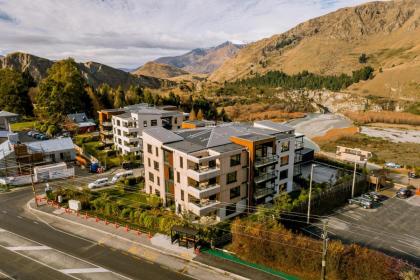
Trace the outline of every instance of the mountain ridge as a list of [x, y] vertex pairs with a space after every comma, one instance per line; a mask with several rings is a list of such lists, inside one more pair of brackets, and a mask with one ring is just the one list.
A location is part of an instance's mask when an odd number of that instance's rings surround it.
[[[158, 88], [164, 85], [173, 84], [173, 82], [153, 77], [142, 75], [135, 76], [131, 74], [115, 68], [96, 62], [90, 61], [88, 62], [77, 62], [78, 67], [87, 83], [95, 88], [105, 83], [115, 88], [121, 85], [125, 89], [132, 85], [153, 88]], [[20, 72], [28, 71], [34, 79], [37, 82], [46, 77], [48, 69], [54, 64], [54, 61], [26, 53], [18, 52], [14, 52], [0, 58], [0, 68], [11, 68]]]
[[138, 75], [142, 75], [155, 77], [165, 79], [167, 79], [184, 75], [186, 75], [190, 74], [189, 72], [171, 65], [158, 63], [154, 61], [150, 61], [152, 62], [148, 62], [142, 66], [131, 72], [131, 74], [138, 76]]

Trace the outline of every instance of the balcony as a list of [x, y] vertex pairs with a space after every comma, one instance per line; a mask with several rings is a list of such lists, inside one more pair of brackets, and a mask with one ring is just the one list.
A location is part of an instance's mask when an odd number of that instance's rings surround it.
[[102, 130], [100, 133], [103, 135], [110, 136], [114, 135], [113, 134], [112, 130]]
[[201, 186], [202, 187], [198, 186], [199, 187], [188, 186], [188, 193], [196, 198], [201, 199], [219, 193], [221, 188], [220, 185], [216, 184], [213, 185]]
[[259, 189], [256, 189], [254, 193], [254, 199], [258, 200], [269, 195], [273, 195], [275, 192], [275, 190], [271, 188], [263, 188]]
[[105, 127], [112, 127], [112, 122], [106, 121], [104, 122], [102, 122], [102, 126]]
[[277, 177], [277, 171], [270, 171], [266, 173], [258, 176], [254, 177], [254, 182], [257, 184], [263, 183], [270, 180], [278, 178]]
[[114, 144], [114, 143], [113, 139], [110, 139], [106, 138], [102, 140], [103, 143], [107, 145], [109, 145]]
[[220, 175], [220, 168], [216, 167], [202, 166], [204, 167], [200, 167], [197, 169], [188, 169], [187, 172], [187, 176], [194, 180], [198, 182], [201, 182], [217, 176]]
[[202, 201], [193, 202], [189, 202], [189, 210], [193, 213], [198, 216], [204, 216], [216, 210], [220, 207], [220, 202], [216, 200], [200, 200]]
[[302, 162], [302, 155], [300, 154], [295, 154], [294, 163], [294, 164]]
[[278, 161], [278, 156], [276, 155], [268, 155], [268, 156], [257, 158], [255, 161], [255, 167], [258, 168], [270, 165], [276, 164]]

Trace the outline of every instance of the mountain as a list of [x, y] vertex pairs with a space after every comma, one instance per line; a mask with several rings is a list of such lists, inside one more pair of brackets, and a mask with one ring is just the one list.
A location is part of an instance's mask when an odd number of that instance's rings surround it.
[[[135, 76], [131, 74], [118, 69], [113, 68], [106, 65], [94, 62], [87, 62], [83, 63], [78, 63], [78, 67], [88, 84], [95, 87], [105, 83], [113, 87], [118, 87], [120, 84], [123, 88], [127, 88], [132, 85], [137, 85], [152, 88], [158, 88], [164, 85], [174, 84], [172, 82], [148, 76], [140, 75]], [[4, 57], [0, 58], [0, 68], [11, 68], [20, 71], [28, 71], [37, 82], [46, 77], [48, 69], [53, 65], [54, 61], [24, 53], [17, 52], [9, 54]]]
[[132, 74], [137, 76], [139, 75], [143, 75], [166, 79], [188, 74], [190, 73], [186, 71], [171, 65], [166, 64], [162, 64], [155, 62], [149, 62], [144, 65], [133, 71]]
[[242, 45], [234, 44], [228, 41], [224, 43], [215, 47], [207, 48], [198, 48], [191, 51], [185, 54], [179, 56], [169, 57], [165, 57], [159, 58], [154, 61], [157, 63], [171, 65], [189, 72], [194, 73], [207, 74], [211, 73], [217, 69], [226, 60], [234, 57], [237, 52], [244, 46]]
[[[361, 82], [352, 86], [348, 90], [369, 95], [389, 95], [391, 91], [395, 91], [400, 97], [409, 99], [415, 97], [419, 98], [420, 90], [420, 0], [396, 0], [372, 2], [349, 8], [344, 8], [323, 16], [315, 18], [300, 24], [286, 32], [249, 44], [237, 52], [236, 56], [228, 60], [220, 67], [210, 75], [209, 80], [217, 82], [229, 81], [246, 77], [258, 73], [262, 74], [272, 70], [281, 70], [289, 74], [296, 73], [305, 70], [319, 74], [334, 74], [349, 73], [366, 65], [370, 65], [376, 69], [375, 76], [372, 80]], [[358, 62], [362, 53], [367, 54], [367, 60], [365, 64]]]

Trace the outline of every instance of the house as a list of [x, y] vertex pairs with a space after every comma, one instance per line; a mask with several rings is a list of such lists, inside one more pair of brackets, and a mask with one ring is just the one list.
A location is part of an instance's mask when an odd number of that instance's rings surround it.
[[112, 118], [112, 116], [119, 115], [125, 113], [125, 109], [119, 108], [121, 109], [106, 109], [99, 111], [98, 110], [99, 128], [99, 133], [101, 142], [106, 146], [112, 146], [114, 142], [113, 139]]
[[296, 140], [293, 128], [288, 127], [287, 132], [272, 125], [271, 129], [259, 127], [257, 123], [253, 125], [236, 123], [229, 123], [215, 126], [170, 131], [160, 127], [146, 128], [142, 134], [145, 175], [145, 191], [160, 196], [166, 205], [174, 205], [178, 214], [188, 212], [193, 214], [198, 218], [209, 216], [219, 221], [233, 217], [245, 211], [247, 207], [269, 202], [277, 195], [282, 192], [289, 192], [293, 190], [293, 174]]
[[92, 132], [96, 130], [96, 126], [95, 122], [91, 119], [87, 118], [86, 114], [84, 113], [76, 113], [72, 114], [68, 114], [66, 117], [67, 122], [66, 124], [66, 128], [71, 131], [74, 131], [78, 133], [83, 133]]
[[372, 153], [371, 152], [362, 150], [358, 148], [352, 148], [340, 146], [337, 146], [336, 155], [337, 158], [344, 161], [355, 162], [364, 162], [371, 158], [372, 157]]
[[0, 111], [0, 131], [11, 131], [10, 127], [10, 123], [13, 122], [17, 121], [19, 116], [18, 114], [13, 113], [1, 110]]

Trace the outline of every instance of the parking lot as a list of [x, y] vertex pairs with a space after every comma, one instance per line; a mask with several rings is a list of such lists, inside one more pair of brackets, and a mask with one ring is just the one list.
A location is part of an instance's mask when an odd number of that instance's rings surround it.
[[[328, 217], [328, 231], [330, 238], [342, 240], [345, 243], [357, 243], [381, 251], [385, 253], [408, 261], [416, 266], [420, 266], [420, 196], [413, 196], [408, 199], [400, 199], [392, 196], [372, 209], [364, 209], [355, 205], [347, 205], [339, 209]], [[322, 225], [322, 221], [320, 221], [307, 227], [303, 230], [313, 235], [320, 236]]]

